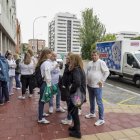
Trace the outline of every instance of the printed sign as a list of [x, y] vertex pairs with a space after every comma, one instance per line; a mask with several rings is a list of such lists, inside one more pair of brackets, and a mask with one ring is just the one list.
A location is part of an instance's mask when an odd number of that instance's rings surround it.
[[119, 41], [115, 41], [117, 42], [110, 42], [98, 43], [96, 44], [96, 48], [100, 53], [100, 58], [106, 62], [107, 66], [111, 69], [120, 70], [121, 68], [121, 42]]

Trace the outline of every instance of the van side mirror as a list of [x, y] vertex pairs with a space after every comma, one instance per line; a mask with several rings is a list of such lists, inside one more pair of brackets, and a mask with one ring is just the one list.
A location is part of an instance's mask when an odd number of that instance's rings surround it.
[[138, 66], [137, 62], [134, 61], [132, 64], [133, 68], [138, 68]]

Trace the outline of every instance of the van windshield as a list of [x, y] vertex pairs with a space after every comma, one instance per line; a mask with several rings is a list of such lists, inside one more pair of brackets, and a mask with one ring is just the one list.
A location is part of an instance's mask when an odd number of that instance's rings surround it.
[[136, 53], [138, 54], [135, 54], [135, 56], [138, 60], [140, 63], [140, 53]]

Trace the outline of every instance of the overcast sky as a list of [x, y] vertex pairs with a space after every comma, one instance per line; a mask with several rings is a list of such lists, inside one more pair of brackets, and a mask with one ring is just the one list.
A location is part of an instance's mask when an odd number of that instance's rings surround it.
[[100, 20], [105, 26], [107, 30], [107, 33], [115, 33], [121, 31], [132, 31], [139, 32], [140, 34], [140, 0], [16, 0], [17, 2], [17, 18], [18, 18], [21, 25], [22, 35], [22, 42], [28, 42], [28, 38], [29, 39], [33, 38], [33, 22], [36, 17], [43, 16], [47, 16], [47, 18], [41, 18], [35, 21], [34, 28], [34, 34], [35, 38], [41, 39], [45, 39], [48, 44], [48, 22], [49, 22], [53, 19], [55, 14], [59, 12], [68, 12], [77, 15], [78, 18], [81, 19], [81, 11], [85, 10], [87, 8], [93, 8], [93, 10]]

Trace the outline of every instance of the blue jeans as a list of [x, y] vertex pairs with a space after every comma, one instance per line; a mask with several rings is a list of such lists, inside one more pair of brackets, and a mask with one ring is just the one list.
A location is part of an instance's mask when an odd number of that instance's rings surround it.
[[9, 101], [9, 97], [8, 90], [7, 82], [5, 81], [0, 81], [0, 103], [3, 103], [5, 100], [5, 102]]
[[9, 94], [13, 93], [13, 88], [14, 76], [12, 76], [8, 78], [10, 78], [10, 79], [8, 83], [8, 88]]
[[39, 101], [38, 114], [39, 114], [38, 119], [41, 120], [42, 120], [43, 116], [44, 109], [44, 105], [45, 103], [41, 101], [43, 94], [46, 84], [44, 81], [40, 88], [40, 97]]
[[[60, 108], [61, 93], [59, 88], [58, 87], [58, 91], [56, 95], [56, 108]], [[53, 98], [52, 96], [49, 102], [49, 106], [52, 107], [53, 107]], [[57, 87], [57, 84], [56, 85]]]
[[95, 112], [95, 97], [96, 99], [97, 105], [98, 105], [99, 119], [104, 120], [104, 108], [102, 100], [102, 88], [94, 88], [87, 86], [89, 94], [90, 108], [90, 113], [94, 114]]
[[19, 74], [15, 74], [16, 87], [16, 88], [20, 88], [20, 85]]

